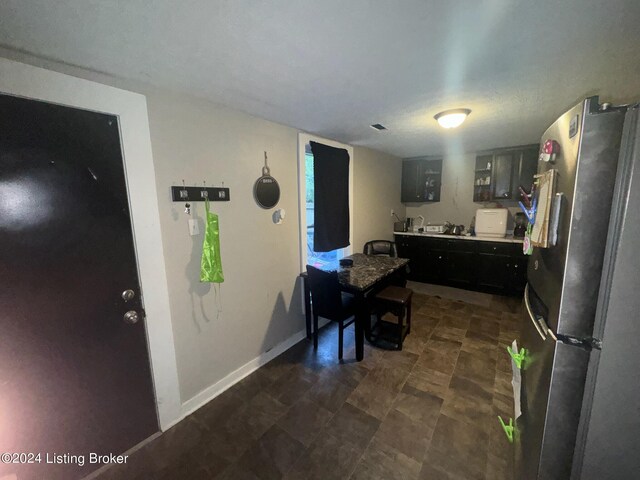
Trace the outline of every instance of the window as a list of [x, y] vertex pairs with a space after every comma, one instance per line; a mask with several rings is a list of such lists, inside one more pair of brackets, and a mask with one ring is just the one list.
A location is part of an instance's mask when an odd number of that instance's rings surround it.
[[309, 142], [313, 141], [334, 147], [347, 149], [350, 158], [349, 167], [349, 200], [350, 222], [350, 243], [352, 243], [353, 235], [353, 151], [352, 147], [346, 145], [300, 133], [299, 138], [299, 154], [298, 165], [299, 169], [300, 211], [300, 243], [301, 271], [305, 270], [307, 264], [319, 267], [332, 264], [337, 265], [339, 259], [352, 253], [351, 246], [329, 252], [314, 252], [313, 247], [314, 223], [314, 191], [313, 164], [314, 160]]

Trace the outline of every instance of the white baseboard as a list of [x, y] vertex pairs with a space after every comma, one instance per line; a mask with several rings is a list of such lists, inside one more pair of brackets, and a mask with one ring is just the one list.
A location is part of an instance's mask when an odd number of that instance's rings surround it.
[[[149, 437], [134, 446], [125, 452], [121, 454], [126, 457], [130, 456], [140, 449], [160, 436], [163, 432], [159, 431]], [[113, 467], [114, 463], [108, 463], [90, 473], [86, 476], [81, 478], [81, 480], [93, 480], [101, 475], [106, 471]], [[0, 480], [4, 480], [3, 476]]]
[[181, 413], [181, 417], [177, 419], [167, 426], [166, 430], [200, 408], [238, 382], [250, 374], [306, 337], [306, 329], [298, 332], [279, 344], [232, 372], [222, 379], [199, 393], [182, 404]]
[[[186, 417], [200, 408], [235, 384], [268, 362], [287, 350], [300, 341], [306, 338], [306, 329], [298, 332], [276, 346], [247, 363], [231, 373], [219, 381], [207, 388], [182, 404], [180, 416], [164, 427], [163, 431], [168, 430]], [[161, 431], [146, 439], [126, 452], [125, 455], [130, 455], [140, 448], [161, 435]], [[82, 480], [92, 480], [108, 469], [112, 465], [106, 465], [101, 468], [91, 473]], [[319, 322], [319, 328], [321, 328], [330, 322], [322, 318]]]

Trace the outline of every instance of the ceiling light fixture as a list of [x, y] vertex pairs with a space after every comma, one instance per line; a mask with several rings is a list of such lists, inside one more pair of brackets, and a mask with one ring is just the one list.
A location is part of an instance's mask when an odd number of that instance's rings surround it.
[[444, 111], [437, 114], [434, 117], [440, 125], [442, 127], [446, 129], [456, 128], [462, 124], [465, 120], [467, 116], [471, 113], [471, 109], [458, 108], [460, 109], [453, 109]]

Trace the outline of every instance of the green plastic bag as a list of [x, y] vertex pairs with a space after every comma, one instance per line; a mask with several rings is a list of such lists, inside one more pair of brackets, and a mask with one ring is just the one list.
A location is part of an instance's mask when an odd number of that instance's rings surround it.
[[219, 227], [218, 215], [211, 213], [208, 198], [205, 202], [206, 216], [206, 223], [201, 264], [200, 281], [205, 282], [221, 283], [224, 282], [220, 252]]

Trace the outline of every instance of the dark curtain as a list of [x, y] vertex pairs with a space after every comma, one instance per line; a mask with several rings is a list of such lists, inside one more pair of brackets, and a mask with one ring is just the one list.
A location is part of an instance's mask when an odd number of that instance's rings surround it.
[[310, 145], [314, 159], [314, 252], [326, 252], [345, 247], [349, 245], [349, 163], [350, 159], [347, 150], [332, 147], [312, 141]]

